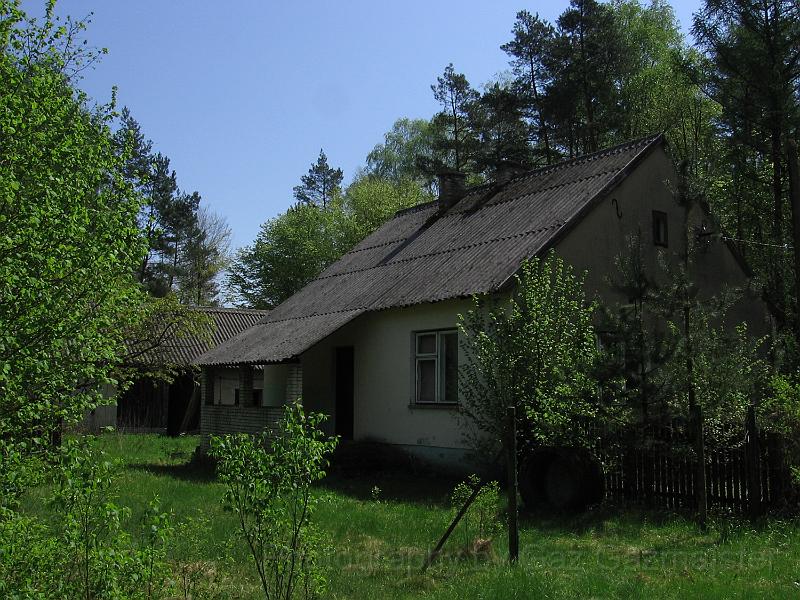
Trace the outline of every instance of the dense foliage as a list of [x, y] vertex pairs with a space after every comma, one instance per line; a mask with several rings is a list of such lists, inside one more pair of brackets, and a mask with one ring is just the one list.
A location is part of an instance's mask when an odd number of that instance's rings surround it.
[[765, 358], [768, 348], [767, 339], [751, 337], [745, 324], [738, 324], [732, 319], [733, 309], [743, 298], [744, 291], [732, 288], [712, 291], [691, 275], [697, 247], [668, 261], [666, 249], [660, 254], [657, 268], [647, 273], [643, 265], [642, 239], [637, 236], [630, 240], [626, 252], [617, 258], [617, 272], [608, 277], [612, 286], [623, 295], [625, 305], [605, 307], [601, 339], [605, 347], [604, 362], [606, 376], [615, 375], [626, 383], [617, 393], [632, 410], [632, 440], [642, 443], [664, 442], [665, 430], [681, 430], [690, 420], [691, 405], [695, 404], [703, 409], [706, 443], [715, 447], [733, 447], [743, 442], [745, 417], [748, 407], [766, 394], [769, 382], [770, 368]]
[[592, 321], [593, 307], [586, 299], [582, 281], [557, 255], [552, 254], [542, 260], [535, 258], [525, 262], [516, 278], [516, 287], [508, 300], [494, 301], [479, 297], [474, 300], [474, 307], [459, 318], [464, 363], [459, 370], [459, 390], [466, 435], [475, 447], [497, 447], [506, 435], [504, 430], [506, 408], [513, 405], [517, 409], [519, 437], [523, 442], [534, 445], [586, 445], [591, 442], [584, 425], [591, 419], [602, 415], [602, 408], [592, 373], [598, 355]]
[[139, 209], [139, 199], [123, 177], [123, 162], [115, 151], [110, 129], [114, 106], [90, 107], [85, 97], [71, 86], [70, 74], [96, 58], [93, 51], [77, 52], [70, 42], [84, 24], [69, 21], [62, 25], [54, 22], [50, 12], [41, 27], [27, 26], [15, 3], [3, 1], [0, 5], [0, 182], [0, 436], [4, 443], [39, 440], [60, 422], [76, 420], [96, 401], [97, 385], [109, 380], [123, 346], [121, 324], [142, 299], [131, 273], [144, 251], [136, 219]]
[[79, 441], [71, 440], [58, 450], [54, 465], [54, 487], [48, 501], [54, 516], [49, 520], [14, 514], [5, 506], [0, 507], [0, 595], [10, 598], [68, 598], [141, 599], [164, 598], [167, 592], [166, 542], [170, 533], [166, 514], [161, 512], [157, 501], [152, 501], [145, 512], [135, 537], [126, 531], [131, 517], [130, 509], [115, 502], [115, 474], [118, 466], [96, 447], [93, 440], [87, 438]]
[[[790, 216], [791, 209], [788, 170], [791, 152], [798, 159], [788, 142], [800, 129], [800, 7], [795, 1], [746, 2], [731, 0], [709, 0], [695, 17], [693, 31], [707, 59], [699, 76], [709, 96], [719, 105], [720, 112], [714, 123], [717, 130], [718, 150], [714, 166], [702, 181], [713, 207], [736, 242], [738, 249], [753, 267], [766, 297], [774, 307], [780, 331], [798, 330], [798, 274], [793, 272], [800, 264], [789, 249], [792, 245], [800, 253], [800, 231], [792, 230]], [[788, 361], [797, 365], [796, 342], [787, 340]]]
[[477, 177], [488, 177], [505, 160], [530, 166], [544, 165], [658, 131], [665, 131], [680, 156], [698, 161], [712, 134], [711, 118], [718, 112], [715, 104], [704, 96], [698, 81], [693, 76], [701, 57], [686, 45], [671, 7], [661, 0], [644, 6], [636, 0], [603, 3], [592, 0], [573, 0], [553, 25], [524, 9], [518, 13], [512, 28], [512, 39], [500, 48], [509, 55], [509, 70], [477, 91], [450, 63], [432, 87], [441, 109], [431, 120], [429, 135], [432, 152], [422, 158], [428, 172], [443, 168], [456, 168]]

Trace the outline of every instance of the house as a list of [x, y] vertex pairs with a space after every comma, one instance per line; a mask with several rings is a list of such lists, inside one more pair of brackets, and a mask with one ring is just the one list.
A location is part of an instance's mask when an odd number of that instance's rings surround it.
[[[471, 297], [477, 294], [508, 294], [522, 260], [553, 250], [580, 271], [587, 271], [587, 292], [609, 302], [623, 301], [607, 281], [618, 256], [626, 252], [629, 237], [640, 231], [645, 262], [655, 270], [659, 249], [672, 253], [683, 249], [685, 211], [677, 202], [678, 177], [662, 135], [648, 137], [526, 173], [500, 172], [494, 182], [465, 190], [463, 175], [451, 173], [440, 176], [438, 200], [401, 211], [256, 325], [207, 352], [195, 362], [203, 367], [202, 441], [221, 431], [256, 431], [280, 416], [280, 402], [300, 397], [308, 409], [329, 414], [328, 430], [347, 439], [370, 439], [398, 445], [432, 462], [451, 464], [462, 459], [465, 449], [459, 418], [457, 383], [458, 347], [457, 316], [472, 308]], [[704, 245], [696, 260], [696, 273], [711, 290], [727, 285], [749, 287], [746, 267], [721, 235], [713, 235], [713, 222], [700, 206], [691, 212], [691, 230]], [[238, 366], [243, 390], [252, 386], [256, 367], [262, 368], [265, 396], [260, 407], [247, 392], [239, 407], [221, 407], [216, 400], [215, 381], [219, 370]], [[736, 308], [735, 318], [748, 320], [759, 331], [767, 311], [752, 291]], [[268, 402], [265, 389], [273, 388]]]
[[[192, 363], [205, 352], [251, 327], [267, 316], [268, 311], [211, 307], [194, 307], [190, 310], [201, 312], [209, 318], [209, 330], [182, 337], [169, 335], [152, 350], [147, 352], [136, 366], [139, 377], [126, 389], [119, 394], [114, 386], [104, 385], [103, 394], [106, 398], [116, 397], [116, 402], [98, 407], [87, 416], [81, 427], [95, 432], [108, 425], [126, 431], [166, 433], [170, 435], [197, 430], [199, 426], [199, 370]], [[238, 371], [234, 369], [217, 369], [216, 376], [217, 401], [224, 405], [235, 406], [238, 402]], [[168, 364], [178, 371], [170, 383], [151, 376], [154, 368]], [[257, 386], [256, 395], [260, 394], [260, 385]]]

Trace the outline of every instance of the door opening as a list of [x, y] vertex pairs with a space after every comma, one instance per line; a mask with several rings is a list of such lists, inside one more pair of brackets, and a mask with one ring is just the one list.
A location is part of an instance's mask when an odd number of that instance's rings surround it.
[[352, 440], [354, 427], [354, 351], [352, 346], [348, 347], [340, 347], [335, 349], [335, 433], [344, 440]]

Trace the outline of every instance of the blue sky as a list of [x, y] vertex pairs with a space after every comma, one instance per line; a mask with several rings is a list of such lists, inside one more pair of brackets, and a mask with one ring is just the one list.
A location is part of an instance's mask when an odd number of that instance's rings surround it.
[[[262, 222], [286, 209], [292, 200], [292, 190], [323, 147], [332, 165], [343, 168], [346, 183], [399, 116], [429, 118], [437, 109], [429, 87], [450, 61], [477, 87], [507, 67], [507, 57], [498, 47], [509, 39], [516, 12], [524, 8], [554, 22], [568, 1], [534, 2], [499, 0], [310, 1], [244, 0], [225, 2], [202, 0], [60, 0], [56, 12], [81, 17], [94, 13], [87, 37], [93, 46], [108, 48], [109, 53], [83, 80], [80, 86], [99, 102], [109, 100], [112, 86], [117, 85], [119, 103], [129, 107], [156, 149], [170, 157], [182, 189], [200, 192], [207, 206], [226, 217], [232, 227], [234, 248], [252, 242]], [[701, 0], [673, 1], [680, 24], [687, 28]], [[31, 13], [39, 12], [44, 2], [29, 0], [23, 6]]]

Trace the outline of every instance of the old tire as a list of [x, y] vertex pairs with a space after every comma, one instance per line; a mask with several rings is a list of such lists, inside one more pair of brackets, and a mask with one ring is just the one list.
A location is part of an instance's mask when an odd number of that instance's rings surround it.
[[524, 458], [519, 475], [520, 494], [527, 508], [542, 508], [570, 512], [577, 512], [585, 510], [591, 505], [600, 502], [604, 495], [604, 479], [601, 464], [585, 450], [576, 448], [542, 448], [532, 452]]

